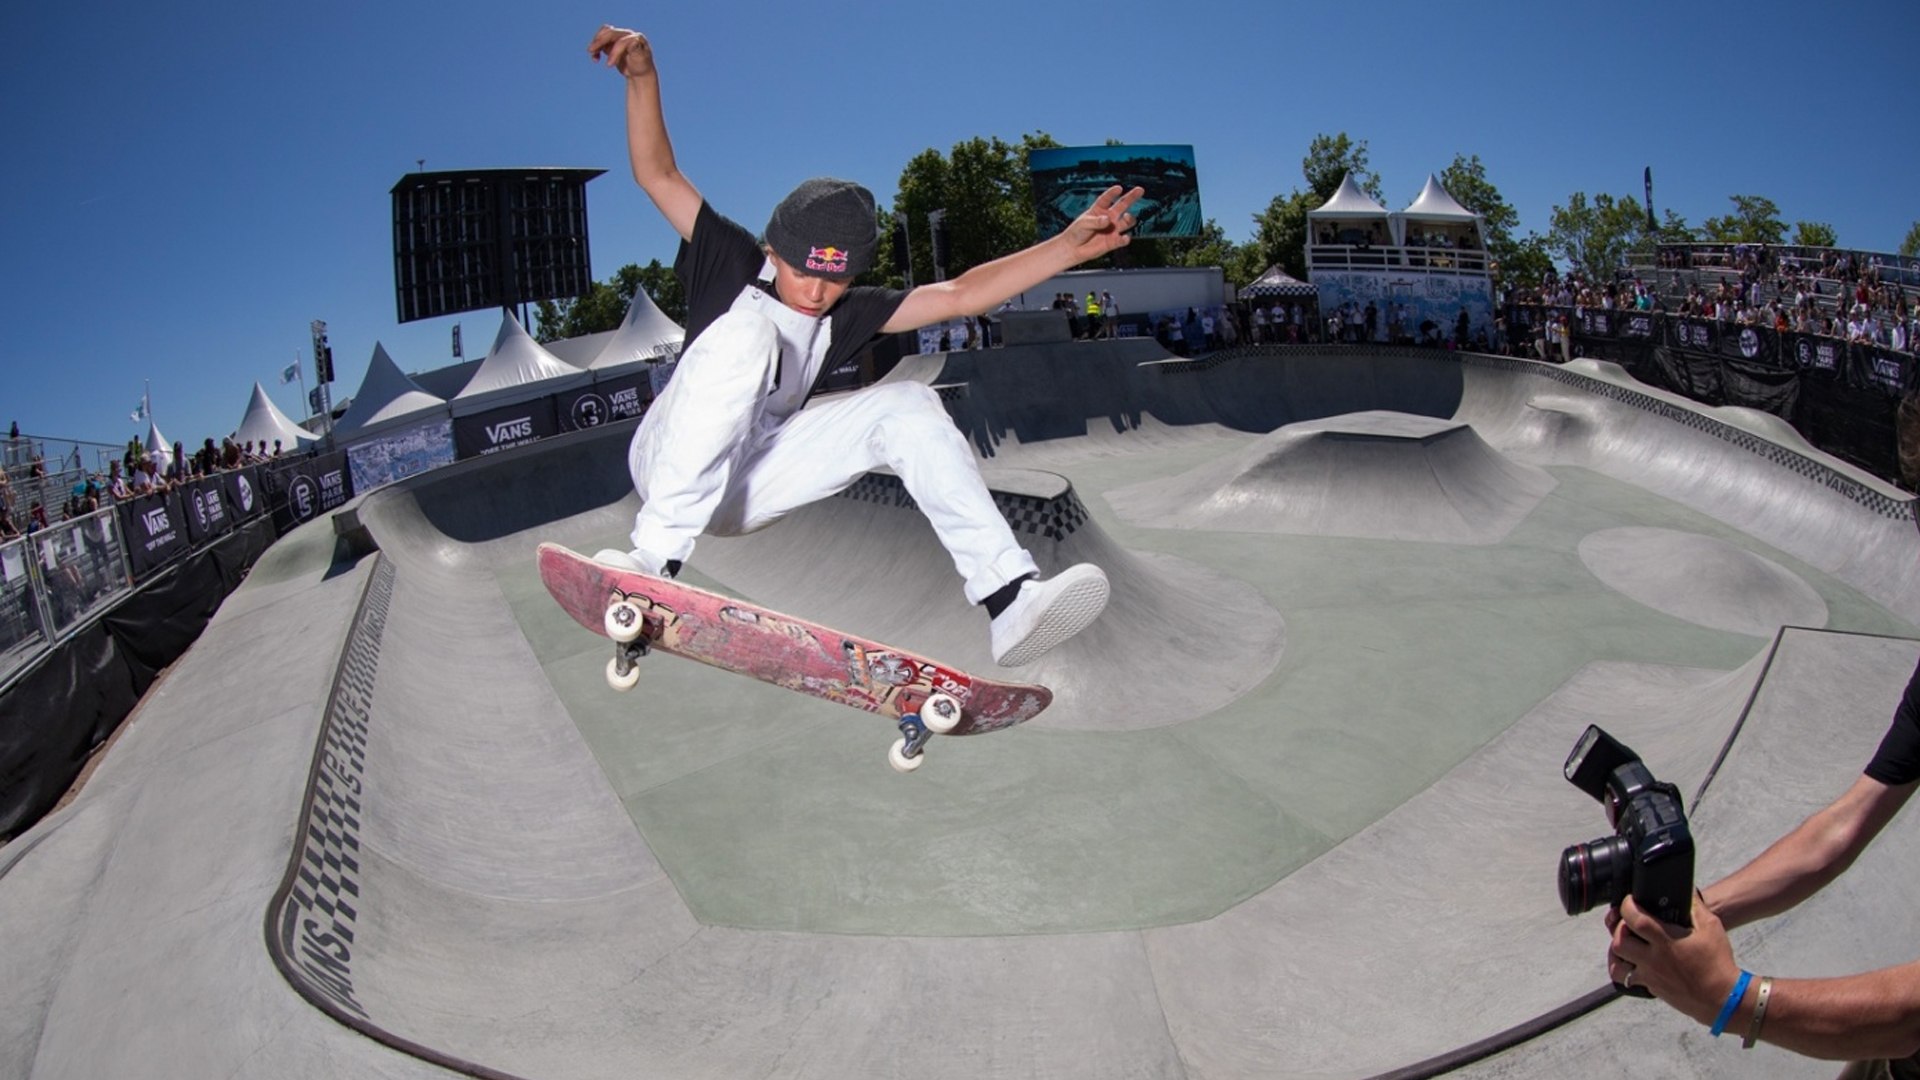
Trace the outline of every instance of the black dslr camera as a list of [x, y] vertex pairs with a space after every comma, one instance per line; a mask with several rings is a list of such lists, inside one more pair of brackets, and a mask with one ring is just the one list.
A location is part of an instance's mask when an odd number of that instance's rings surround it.
[[1596, 726], [1589, 726], [1572, 750], [1562, 770], [1568, 780], [1601, 803], [1615, 834], [1565, 848], [1559, 863], [1558, 890], [1567, 914], [1582, 914], [1603, 903], [1616, 907], [1630, 894], [1642, 910], [1669, 924], [1689, 927], [1693, 891], [1694, 847], [1678, 789], [1672, 784], [1657, 781], [1635, 753]]

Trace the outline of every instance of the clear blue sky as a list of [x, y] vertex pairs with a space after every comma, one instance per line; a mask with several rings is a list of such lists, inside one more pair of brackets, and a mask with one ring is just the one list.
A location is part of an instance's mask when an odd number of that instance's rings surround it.
[[49, 436], [119, 441], [146, 431], [128, 418], [149, 379], [162, 434], [191, 445], [237, 426], [256, 379], [296, 418], [305, 411], [278, 373], [307, 348], [309, 320], [328, 321], [337, 365], [336, 398], [355, 392], [377, 341], [409, 372], [448, 364], [450, 329], [461, 324], [469, 358], [483, 354], [500, 323], [493, 312], [397, 324], [393, 292], [389, 189], [407, 171], [538, 165], [607, 168], [588, 188], [594, 276], [673, 255], [673, 238], [626, 172], [620, 79], [587, 61], [584, 44], [602, 21], [646, 30], [660, 59], [668, 120], [683, 170], [719, 209], [754, 228], [797, 180], [826, 173], [865, 181], [885, 204], [912, 155], [972, 137], [1045, 131], [1067, 145], [1113, 140], [1194, 145], [1204, 212], [1240, 241], [1272, 197], [1300, 186], [1299, 161], [1318, 132], [1365, 139], [1393, 210], [1459, 154], [1477, 154], [1527, 231], [1546, 232], [1550, 210], [1574, 191], [1640, 196], [1642, 167], [1653, 166], [1656, 206], [1698, 223], [1729, 211], [1732, 193], [1770, 197], [1786, 219], [1828, 222], [1844, 246], [1893, 251], [1920, 214], [1920, 102], [1911, 80], [1920, 3], [1694, 5], [1150, 3], [767, 3], [630, 5], [527, 3], [140, 4], [105, 2], [7, 5], [0, 12], [7, 329], [0, 348], [0, 419]]

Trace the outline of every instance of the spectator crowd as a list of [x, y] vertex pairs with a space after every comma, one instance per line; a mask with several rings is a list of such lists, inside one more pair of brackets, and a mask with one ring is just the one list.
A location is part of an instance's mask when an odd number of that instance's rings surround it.
[[188, 453], [179, 441], [164, 455], [153, 454], [137, 439], [130, 439], [120, 457], [108, 461], [105, 474], [85, 467], [77, 443], [62, 467], [51, 473], [45, 461], [43, 441], [21, 435], [17, 421], [11, 425], [5, 449], [5, 467], [0, 469], [0, 542], [45, 529], [53, 522], [78, 519], [112, 504], [170, 491], [187, 483], [228, 470], [269, 461], [284, 454], [278, 439], [271, 445], [223, 439], [218, 447], [209, 437], [196, 452]]
[[[1711, 246], [1692, 245], [1660, 248], [1656, 261], [1659, 268], [1690, 279], [1674, 313], [1791, 332], [1831, 337], [1901, 352], [1915, 352], [1920, 343], [1920, 305], [1912, 295], [1919, 272], [1887, 256], [1836, 249], [1810, 249], [1751, 244]], [[1707, 284], [1703, 279], [1710, 270], [1718, 280]]]

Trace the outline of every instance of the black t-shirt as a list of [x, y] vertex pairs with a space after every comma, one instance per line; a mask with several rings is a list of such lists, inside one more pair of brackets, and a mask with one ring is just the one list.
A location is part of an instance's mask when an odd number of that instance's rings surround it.
[[1890, 786], [1900, 786], [1920, 779], [1920, 666], [1917, 667], [1896, 710], [1891, 724], [1874, 756], [1864, 771], [1868, 777]]
[[[722, 215], [702, 201], [691, 239], [680, 244], [674, 266], [688, 301], [688, 318], [684, 347], [690, 347], [703, 330], [731, 307], [744, 288], [757, 280], [767, 259], [753, 233]], [[908, 295], [905, 291], [865, 286], [849, 288], [823, 318], [831, 321], [831, 340], [824, 364], [808, 394], [814, 392], [826, 375], [857, 355], [875, 337]]]

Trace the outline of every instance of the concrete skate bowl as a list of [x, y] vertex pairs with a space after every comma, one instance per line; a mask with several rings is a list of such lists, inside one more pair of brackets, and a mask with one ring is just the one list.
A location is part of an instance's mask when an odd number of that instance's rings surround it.
[[[615, 544], [630, 522], [620, 431], [589, 433], [396, 485], [361, 500], [346, 526], [376, 559], [319, 740], [298, 849], [268, 925], [290, 980], [330, 1014], [411, 1053], [482, 1076], [1357, 1076], [1462, 1066], [1487, 1039], [1614, 1065], [1647, 1063], [1589, 1034], [1616, 1009], [1543, 1033], [1598, 1003], [1597, 922], [1563, 917], [1551, 891], [1559, 850], [1604, 829], [1598, 810], [1557, 775], [1584, 724], [1600, 721], [1686, 790], [1702, 824], [1752, 844], [1817, 796], [1822, 766], [1855, 773], [1913, 659], [1897, 552], [1832, 557], [1821, 543], [1891, 538], [1900, 518], [1690, 424], [1651, 416], [1646, 432], [1766, 505], [1731, 513], [1777, 535], [1750, 543], [1822, 593], [1843, 633], [1725, 631], [1655, 612], [1585, 571], [1577, 541], [1609, 527], [1738, 532], [1716, 512], [1727, 489], [1612, 434], [1645, 411], [1602, 390], [1527, 368], [1394, 354], [1373, 367], [1414, 372], [1390, 405], [1339, 382], [1338, 358], [1262, 355], [1182, 367], [1120, 353], [1110, 374], [1133, 395], [1093, 401], [1097, 361], [1070, 380], [992, 370], [1032, 358], [986, 356], [949, 398], [965, 430], [999, 432], [989, 483], [1045, 569], [1089, 558], [1116, 572], [1114, 611], [1033, 674], [1061, 694], [1056, 709], [1010, 733], [935, 745], [927, 768], [903, 778], [884, 769], [884, 724], [694, 666], [650, 660], [639, 696], [614, 697], [599, 680], [605, 645], [557, 614], [530, 576], [534, 543]], [[1168, 478], [1162, 453], [1255, 452], [1301, 416], [1260, 423], [1251, 403], [1284, 399], [1294, 386], [1337, 416], [1392, 411], [1408, 429], [1472, 414], [1481, 467], [1553, 485], [1496, 538], [1473, 545], [1387, 537], [1360, 549], [1328, 534], [1139, 524], [1118, 513], [1110, 493]], [[986, 631], [897, 481], [881, 474], [751, 537], [702, 539], [694, 580], [974, 665]], [[1558, 402], [1598, 437], [1535, 456], [1541, 425], [1494, 411], [1487, 399]], [[1753, 948], [1782, 963], [1818, 948], [1834, 963], [1864, 954], [1808, 918]], [[1779, 805], [1699, 793], [1780, 775], [1782, 751], [1820, 730]], [[1872, 715], [1836, 739], [1799, 707], [1808, 696]], [[1034, 393], [1003, 426], [979, 406], [1014, 382]], [[1865, 880], [1913, 872], [1899, 843]], [[1841, 920], [1872, 891], [1807, 909]], [[1731, 843], [1703, 857], [1703, 874], [1743, 857]], [[1046, 416], [1047, 395], [1088, 394], [1060, 416]], [[1651, 494], [1631, 478], [1639, 467], [1673, 494]], [[1091, 481], [1044, 467], [1078, 461]]]
[[1249, 450], [1166, 479], [1112, 491], [1108, 496], [1118, 514], [1141, 525], [1250, 531], [1310, 532], [1323, 535], [1473, 544], [1494, 543], [1509, 533], [1556, 485], [1550, 472], [1513, 461], [1492, 448], [1467, 424], [1390, 412], [1372, 411], [1292, 424], [1258, 440]]
[[1152, 340], [1137, 340], [1088, 349], [1072, 343], [951, 354], [942, 366], [911, 365], [895, 374], [945, 388], [957, 424], [983, 457], [1068, 461], [1192, 442], [1220, 431], [1266, 433], [1296, 422], [1376, 409], [1445, 419], [1460, 407], [1463, 385], [1460, 368], [1404, 351], [1358, 352], [1348, 357], [1308, 351], [1248, 351], [1195, 362], [1171, 357]]

